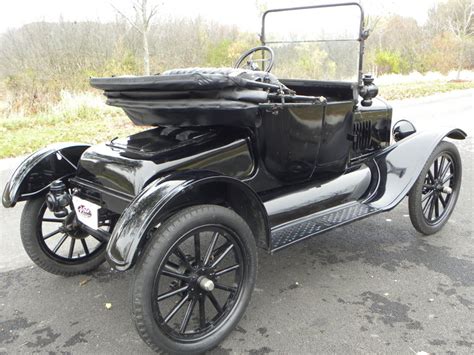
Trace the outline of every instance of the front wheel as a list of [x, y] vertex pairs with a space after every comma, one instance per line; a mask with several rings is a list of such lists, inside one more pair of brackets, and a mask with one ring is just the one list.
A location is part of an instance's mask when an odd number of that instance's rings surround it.
[[188, 208], [171, 217], [155, 231], [136, 267], [132, 291], [132, 312], [136, 327], [143, 340], [155, 351], [161, 350], [171, 353], [200, 353], [211, 349], [219, 344], [236, 326], [248, 305], [255, 283], [257, 264], [256, 245], [254, 237], [249, 227], [241, 217], [230, 209], [214, 205], [202, 205]]
[[455, 207], [461, 186], [462, 172], [461, 158], [455, 145], [449, 142], [442, 141], [437, 146], [426, 163], [415, 184], [409, 194], [409, 213], [412, 223], [417, 230], [426, 235], [430, 235], [439, 231], [445, 224], [448, 220]]

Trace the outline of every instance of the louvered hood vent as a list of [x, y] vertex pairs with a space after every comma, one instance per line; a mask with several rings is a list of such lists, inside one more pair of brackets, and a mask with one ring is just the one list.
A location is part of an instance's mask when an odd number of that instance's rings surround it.
[[372, 121], [360, 121], [354, 123], [353, 128], [353, 138], [354, 136], [353, 145], [353, 150], [358, 151], [363, 151], [367, 149], [371, 148], [371, 143]]

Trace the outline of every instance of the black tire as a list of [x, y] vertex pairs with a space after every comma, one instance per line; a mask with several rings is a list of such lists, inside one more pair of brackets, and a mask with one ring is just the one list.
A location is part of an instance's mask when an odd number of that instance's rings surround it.
[[449, 142], [441, 141], [437, 146], [427, 161], [416, 182], [409, 194], [409, 213], [411, 221], [416, 230], [423, 234], [428, 235], [436, 233], [445, 225], [454, 209], [458, 198], [461, 185], [462, 175], [462, 165], [459, 152], [455, 145]]
[[[172, 216], [156, 230], [136, 266], [132, 288], [132, 314], [139, 336], [154, 350], [180, 354], [205, 352], [213, 348], [223, 341], [239, 322], [250, 300], [256, 279], [257, 263], [256, 243], [250, 228], [240, 216], [230, 209], [214, 205], [200, 205], [185, 209]], [[197, 273], [203, 273], [215, 282], [215, 290], [204, 290], [196, 277], [204, 278]], [[233, 280], [231, 286], [223, 286], [223, 276]], [[170, 270], [179, 274], [179, 280], [169, 276]], [[169, 310], [165, 311], [164, 301], [171, 302]], [[169, 316], [179, 304], [183, 306], [173, 315]], [[205, 267], [216, 263], [223, 263], [213, 268]], [[166, 295], [181, 289], [185, 290], [170, 296]], [[194, 247], [194, 257], [185, 253], [189, 249], [191, 254]], [[180, 322], [171, 324], [171, 318], [175, 321], [179, 318]], [[209, 245], [203, 248], [204, 241], [209, 241]], [[168, 284], [165, 279], [176, 280]], [[225, 263], [234, 264], [233, 266], [225, 267]], [[211, 319], [212, 310], [217, 314]], [[166, 291], [160, 295], [160, 287]], [[225, 274], [214, 277], [224, 270]], [[223, 304], [219, 297], [226, 299]], [[221, 287], [232, 289], [225, 291]], [[223, 239], [224, 243], [217, 248]], [[219, 257], [225, 253], [224, 259]], [[230, 252], [224, 252], [230, 247]], [[187, 281], [182, 281], [185, 276]], [[213, 300], [217, 301], [217, 307]]]
[[[106, 244], [97, 242], [90, 236], [81, 231], [66, 231], [64, 224], [64, 219], [56, 219], [53, 214], [47, 218], [45, 214], [49, 213], [47, 209], [44, 196], [33, 200], [26, 201], [21, 218], [21, 224], [20, 233], [23, 246], [30, 258], [37, 266], [50, 273], [65, 276], [71, 276], [86, 273], [96, 269], [105, 261]], [[52, 230], [60, 230], [49, 238], [43, 234], [45, 223], [44, 218], [50, 222], [57, 223]], [[55, 253], [53, 245], [57, 245], [62, 241], [60, 248], [66, 248], [67, 252], [63, 256], [62, 249], [58, 249]], [[77, 250], [82, 251], [75, 256], [71, 255]], [[93, 239], [92, 244], [88, 239]], [[59, 237], [59, 241], [54, 239]]]

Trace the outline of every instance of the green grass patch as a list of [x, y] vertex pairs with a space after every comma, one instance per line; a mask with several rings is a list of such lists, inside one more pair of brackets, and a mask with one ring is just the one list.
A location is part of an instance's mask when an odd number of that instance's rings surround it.
[[77, 142], [94, 144], [110, 140], [116, 137], [127, 136], [144, 129], [133, 125], [129, 119], [119, 110], [107, 108], [103, 109], [81, 106], [75, 109], [54, 113], [42, 113], [32, 116], [24, 116], [0, 118], [0, 158], [12, 157], [33, 152], [52, 143], [61, 142]]
[[379, 95], [388, 100], [398, 100], [428, 96], [438, 93], [442, 93], [456, 90], [460, 90], [474, 88], [474, 82], [428, 82], [410, 83], [386, 85], [379, 85]]

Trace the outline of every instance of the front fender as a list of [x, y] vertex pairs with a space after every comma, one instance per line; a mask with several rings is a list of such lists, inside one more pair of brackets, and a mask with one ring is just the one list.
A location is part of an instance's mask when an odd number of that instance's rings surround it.
[[22, 200], [33, 199], [46, 190], [52, 181], [74, 173], [77, 168], [77, 164], [82, 154], [90, 145], [77, 143], [56, 143], [33, 153], [20, 163], [20, 164], [14, 171], [7, 182], [2, 197], [2, 203], [5, 208], [14, 207], [17, 202]]
[[[237, 179], [208, 171], [190, 171], [182, 173], [177, 173], [157, 180], [148, 185], [130, 204], [123, 212], [114, 229], [107, 247], [107, 259], [112, 266], [119, 270], [127, 270], [133, 265], [148, 236], [150, 228], [161, 223], [173, 212], [191, 205], [209, 202], [208, 198], [213, 188], [219, 184], [230, 188], [234, 187], [240, 194], [249, 197], [245, 200], [239, 199], [240, 204], [256, 217], [255, 223], [262, 225], [255, 227], [255, 233], [259, 233], [267, 237], [269, 229], [264, 206], [257, 194], [247, 185]], [[207, 190], [202, 189], [203, 185], [212, 188]]]
[[378, 177], [374, 191], [365, 202], [374, 208], [381, 211], [389, 210], [393, 208], [407, 195], [417, 179], [423, 168], [436, 146], [446, 137], [459, 140], [467, 138], [467, 134], [463, 131], [459, 129], [450, 129], [452, 130], [434, 131], [425, 131], [413, 134], [397, 142], [386, 149], [376, 156], [372, 162], [371, 167], [372, 172]]

